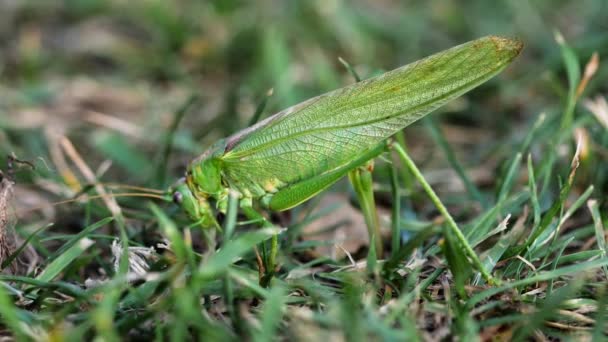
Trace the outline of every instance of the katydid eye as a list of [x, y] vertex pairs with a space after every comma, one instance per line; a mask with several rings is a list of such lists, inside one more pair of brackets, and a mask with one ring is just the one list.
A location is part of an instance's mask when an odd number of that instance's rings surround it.
[[183, 197], [182, 193], [178, 192], [174, 192], [173, 197], [173, 199], [174, 203], [179, 204], [181, 204]]

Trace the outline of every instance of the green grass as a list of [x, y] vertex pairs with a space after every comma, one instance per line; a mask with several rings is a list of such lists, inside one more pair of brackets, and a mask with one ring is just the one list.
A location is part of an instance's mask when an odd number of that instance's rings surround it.
[[[608, 260], [606, 242], [608, 178], [608, 131], [581, 102], [607, 93], [608, 68], [602, 63], [581, 94], [578, 89], [588, 60], [596, 50], [603, 59], [608, 51], [605, 23], [608, 6], [599, 0], [514, 2], [510, 1], [378, 2], [262, 2], [222, 1], [196, 2], [67, 0], [40, 4], [30, 0], [0, 7], [0, 76], [0, 168], [14, 183], [11, 192], [0, 192], [9, 205], [0, 210], [12, 219], [0, 231], [2, 239], [14, 230], [19, 237], [0, 274], [0, 334], [21, 339], [82, 339], [228, 340], [343, 339], [422, 340], [505, 340], [606, 338]], [[95, 198], [101, 184], [107, 193], [141, 192], [118, 184], [165, 190], [182, 175], [185, 164], [216, 141], [294, 103], [352, 82], [352, 74], [365, 78], [488, 33], [518, 36], [526, 43], [525, 51], [505, 73], [396, 137], [420, 172], [402, 165], [398, 153], [377, 159], [373, 176], [377, 205], [382, 211], [384, 255], [379, 256], [366, 239], [354, 248], [319, 234], [356, 236], [357, 224], [328, 221], [354, 202], [354, 192], [342, 181], [329, 191], [339, 195], [329, 205], [319, 197], [286, 213], [271, 215], [277, 228], [260, 229], [237, 213], [235, 200], [220, 221], [223, 230], [200, 230], [171, 202], [142, 197]], [[260, 287], [256, 249], [279, 231], [279, 269], [268, 287]], [[487, 284], [456, 240], [457, 226], [498, 284]], [[349, 248], [347, 256], [335, 258], [322, 248], [339, 244]], [[58, 138], [64, 134], [75, 146], [77, 155], [67, 152]], [[9, 171], [5, 156], [11, 154], [36, 166], [16, 162]], [[313, 233], [307, 228], [316, 221], [328, 222]], [[38, 256], [35, 269], [27, 269], [33, 253]], [[78, 202], [52, 205], [79, 195]], [[435, 198], [420, 180], [433, 187]], [[566, 39], [555, 41], [556, 30]]]

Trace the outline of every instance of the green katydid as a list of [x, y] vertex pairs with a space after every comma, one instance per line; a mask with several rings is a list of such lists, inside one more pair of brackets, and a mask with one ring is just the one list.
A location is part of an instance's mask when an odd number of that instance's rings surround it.
[[274, 211], [283, 211], [303, 203], [354, 170], [386, 151], [387, 139], [413, 122], [488, 80], [504, 69], [520, 52], [523, 46], [520, 41], [494, 36], [488, 36], [452, 48], [378, 76], [313, 98], [282, 111], [254, 125], [218, 142], [188, 165], [185, 177], [171, 189], [174, 201], [182, 207], [189, 217], [205, 227], [217, 226], [215, 211], [225, 212], [230, 194], [236, 195], [245, 216], [269, 224], [259, 212], [258, 208]]

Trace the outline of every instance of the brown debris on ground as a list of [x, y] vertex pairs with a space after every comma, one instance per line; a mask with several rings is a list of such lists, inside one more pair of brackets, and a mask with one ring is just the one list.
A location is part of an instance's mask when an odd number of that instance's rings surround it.
[[[17, 236], [13, 229], [16, 219], [14, 213], [12, 213], [12, 207], [13, 189], [14, 183], [0, 170], [0, 265], [5, 263], [20, 247], [24, 242]], [[1, 273], [16, 275], [20, 275], [30, 273], [36, 266], [38, 262], [38, 256], [34, 249], [28, 245], [12, 262], [1, 269]]]

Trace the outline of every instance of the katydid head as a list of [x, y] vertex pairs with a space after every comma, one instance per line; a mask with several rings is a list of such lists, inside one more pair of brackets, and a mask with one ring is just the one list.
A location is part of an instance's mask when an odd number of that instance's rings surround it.
[[194, 221], [201, 224], [204, 227], [213, 227], [218, 225], [214, 215], [214, 213], [207, 199], [203, 197], [197, 196], [191, 191], [189, 186], [185, 179], [181, 179], [178, 183], [171, 188], [173, 201], [182, 208], [189, 217]]

